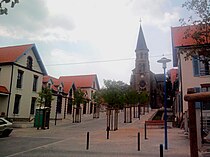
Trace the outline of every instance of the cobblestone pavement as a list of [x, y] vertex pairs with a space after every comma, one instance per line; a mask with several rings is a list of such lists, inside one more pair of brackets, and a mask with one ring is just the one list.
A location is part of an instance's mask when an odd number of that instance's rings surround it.
[[[147, 139], [144, 139], [144, 124], [145, 120], [149, 119], [155, 111], [154, 110], [142, 116], [141, 119], [133, 119], [133, 123], [123, 123], [123, 113], [120, 113], [119, 120], [119, 130], [115, 131], [110, 131], [110, 138], [106, 140], [106, 132], [105, 128], [106, 124], [106, 115], [102, 114], [99, 119], [93, 119], [92, 116], [84, 116], [81, 123], [76, 124], [66, 118], [66, 120], [58, 121], [55, 127], [52, 122], [49, 130], [37, 130], [34, 128], [27, 128], [15, 129], [9, 138], [4, 138], [0, 139], [0, 156], [11, 157], [75, 157], [149, 157], [156, 157], [160, 156], [160, 144], [164, 144], [164, 129], [147, 129]], [[168, 129], [168, 150], [163, 150], [164, 157], [189, 157], [189, 140], [183, 133], [183, 131], [177, 128]], [[140, 133], [141, 140], [140, 145], [140, 151], [138, 151], [138, 146], [137, 141], [138, 133]], [[89, 150], [86, 149], [87, 133], [89, 131]]]

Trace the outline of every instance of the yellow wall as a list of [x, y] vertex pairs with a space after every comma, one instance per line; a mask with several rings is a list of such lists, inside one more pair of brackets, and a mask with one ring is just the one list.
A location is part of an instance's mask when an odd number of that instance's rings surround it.
[[[29, 53], [27, 53], [20, 58], [16, 63], [18, 65], [14, 65], [13, 74], [11, 94], [10, 100], [9, 115], [7, 115], [11, 118], [29, 118], [32, 116], [33, 118], [33, 115], [30, 115], [31, 101], [32, 97], [38, 97], [38, 93], [40, 90], [41, 92], [43, 75], [41, 74], [41, 70], [32, 51], [29, 51]], [[15, 115], [13, 113], [15, 97], [15, 94], [17, 94], [21, 95], [21, 98], [19, 108], [19, 114]], [[16, 88], [17, 80], [18, 70], [22, 70], [23, 71], [22, 88]], [[24, 68], [25, 66], [26, 68], [27, 58], [30, 55], [33, 59], [33, 63], [32, 72], [30, 69]], [[37, 91], [36, 92], [32, 91], [34, 76], [34, 75], [38, 76], [37, 89]], [[8, 72], [6, 72], [6, 74], [10, 72], [11, 72], [11, 68], [8, 68]], [[10, 79], [6, 81], [4, 82], [6, 82], [10, 84]], [[19, 65], [20, 65], [24, 66], [24, 67], [17, 66]]]
[[192, 60], [189, 60], [185, 61], [184, 56], [185, 55], [181, 55], [180, 57], [181, 61], [181, 65], [182, 69], [181, 68], [182, 76], [182, 85], [183, 93], [182, 91], [183, 97], [183, 112], [187, 111], [188, 109], [188, 105], [186, 101], [184, 101], [184, 95], [187, 94], [187, 89], [189, 88], [200, 87], [200, 84], [209, 83], [210, 83], [210, 75], [204, 76], [195, 77], [193, 74], [193, 67]]

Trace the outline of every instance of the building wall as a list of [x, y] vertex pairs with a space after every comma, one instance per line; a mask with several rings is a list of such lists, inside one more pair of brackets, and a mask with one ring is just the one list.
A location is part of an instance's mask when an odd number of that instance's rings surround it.
[[[40, 92], [42, 88], [42, 83], [43, 75], [41, 74], [41, 70], [32, 51], [28, 51], [30, 52], [25, 54], [27, 55], [23, 55], [16, 63], [17, 65], [14, 65], [13, 72], [12, 84], [10, 101], [8, 118], [30, 118], [34, 116], [35, 115], [30, 115], [31, 103], [32, 96], [33, 97], [38, 97], [38, 92]], [[13, 114], [15, 99], [15, 95], [17, 94], [21, 95], [21, 97], [19, 107], [19, 113], [15, 115]], [[16, 88], [18, 71], [19, 70], [23, 71], [22, 88]], [[32, 70], [26, 68], [27, 58], [30, 55], [33, 59], [33, 65]], [[34, 75], [38, 76], [37, 89], [36, 93], [32, 90], [33, 86]], [[9, 68], [7, 73], [11, 73], [11, 68]], [[25, 66], [23, 67], [19, 67], [21, 66], [18, 65]], [[8, 83], [10, 81], [9, 79]]]
[[0, 95], [0, 115], [4, 113], [5, 115], [7, 113], [8, 99], [8, 95], [4, 95], [6, 96], [2, 95], [4, 96]]
[[5, 66], [0, 66], [1, 69], [0, 74], [0, 85], [6, 86], [5, 87], [9, 90], [10, 90], [11, 74], [12, 69], [12, 65], [3, 65]]
[[183, 103], [183, 112], [187, 111], [188, 110], [188, 106], [186, 101], [184, 101], [184, 95], [187, 94], [187, 89], [190, 88], [196, 87], [200, 87], [200, 84], [207, 83], [209, 83], [210, 81], [210, 75], [204, 76], [195, 77], [193, 74], [193, 67], [192, 60], [189, 60], [185, 61], [184, 56], [185, 55], [180, 55], [180, 61], [178, 62], [181, 62], [181, 71], [182, 81], [181, 79], [182, 83], [182, 91], [183, 89], [182, 93], [183, 97], [182, 99]]
[[[1, 70], [0, 71], [0, 85], [5, 86], [9, 92], [10, 88], [11, 77], [12, 65], [3, 65], [5, 66], [0, 66]], [[9, 99], [9, 94], [5, 95], [0, 95], [0, 114], [3, 113], [7, 114], [8, 101]]]
[[26, 55], [21, 56], [21, 59], [20, 57], [16, 63], [19, 65], [23, 65], [22, 66], [26, 67], [27, 63], [27, 60], [28, 56], [31, 56], [33, 60], [33, 70], [41, 72], [40, 66], [39, 65], [32, 50], [30, 49], [31, 50], [27, 50], [29, 51], [24, 54]]

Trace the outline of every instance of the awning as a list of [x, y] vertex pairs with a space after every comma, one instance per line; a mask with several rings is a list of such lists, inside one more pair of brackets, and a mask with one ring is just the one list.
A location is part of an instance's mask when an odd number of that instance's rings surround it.
[[5, 86], [0, 86], [0, 95], [9, 95], [10, 93]]

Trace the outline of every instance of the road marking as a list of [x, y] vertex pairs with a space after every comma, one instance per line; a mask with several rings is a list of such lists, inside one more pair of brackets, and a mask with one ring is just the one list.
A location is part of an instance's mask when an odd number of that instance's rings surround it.
[[6, 156], [4, 157], [11, 157], [25, 153], [38, 149], [43, 148], [41, 147], [46, 147], [52, 145], [63, 142], [70, 139], [71, 138], [66, 138], [68, 139], [65, 139], [55, 142], [40, 146], [27, 150], [16, 153]]

